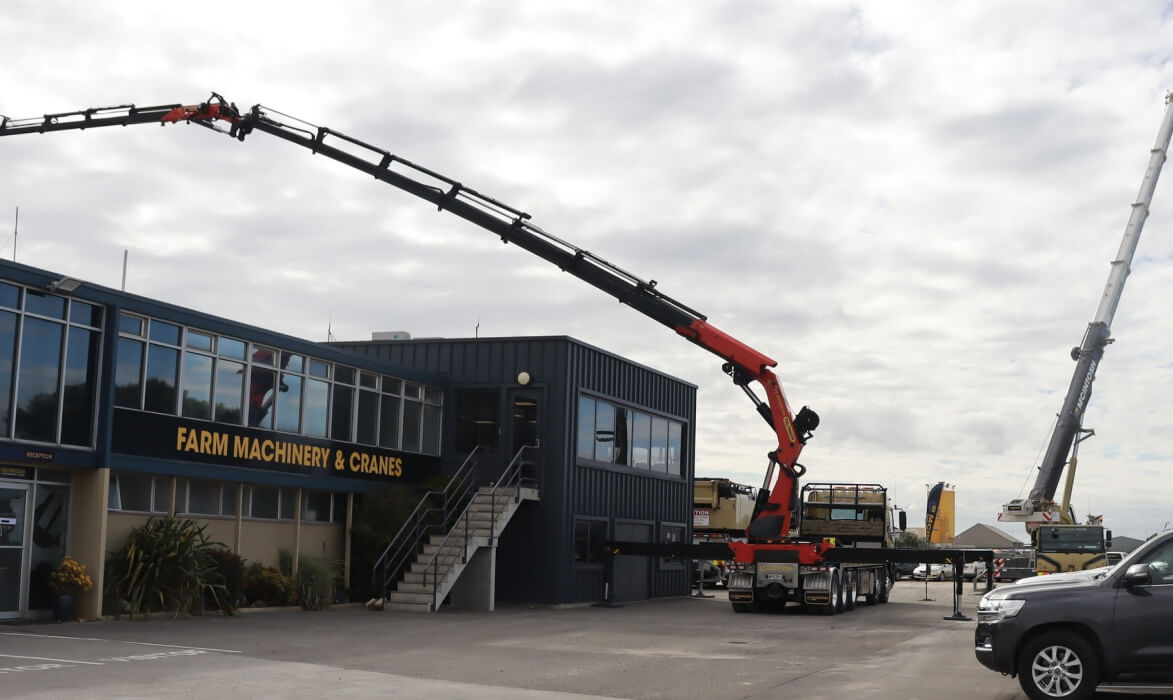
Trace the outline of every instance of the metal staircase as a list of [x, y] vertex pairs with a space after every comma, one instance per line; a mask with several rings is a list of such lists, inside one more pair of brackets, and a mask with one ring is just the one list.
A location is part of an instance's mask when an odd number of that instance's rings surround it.
[[443, 491], [427, 492], [373, 567], [374, 583], [380, 582], [386, 606], [393, 610], [435, 612], [457, 584], [477, 588], [491, 611], [496, 542], [524, 500], [538, 500], [539, 493], [531, 471], [538, 454], [537, 446], [522, 446], [498, 479], [488, 486], [474, 489], [479, 447], [473, 450]]

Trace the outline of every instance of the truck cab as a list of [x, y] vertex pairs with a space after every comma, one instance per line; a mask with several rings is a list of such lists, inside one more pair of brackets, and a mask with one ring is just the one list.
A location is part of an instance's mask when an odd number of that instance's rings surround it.
[[1016, 677], [1029, 698], [1079, 700], [1092, 697], [1097, 687], [1104, 684], [1120, 688], [1159, 685], [1173, 690], [1173, 626], [1166, 623], [1173, 618], [1173, 529], [1154, 537], [1133, 552], [1118, 565], [1085, 574], [1042, 577], [1027, 585], [1018, 584], [1000, 587], [982, 597], [978, 610], [979, 621], [975, 633], [975, 654], [979, 662], [992, 670]]

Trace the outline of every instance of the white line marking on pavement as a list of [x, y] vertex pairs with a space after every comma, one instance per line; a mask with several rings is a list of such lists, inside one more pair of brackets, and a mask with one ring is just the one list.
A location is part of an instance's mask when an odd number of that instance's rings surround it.
[[44, 661], [73, 664], [96, 665], [105, 665], [105, 663], [74, 660], [69, 660], [52, 658], [29, 656], [25, 656], [4, 654], [0, 654], [0, 657], [9, 658]]
[[237, 650], [232, 650], [213, 648], [196, 647], [187, 645], [179, 645], [141, 642], [122, 640], [94, 638], [76, 637], [64, 635], [53, 635], [29, 633], [20, 633], [0, 632], [1, 636], [16, 636], [57, 639], [65, 639], [83, 641], [93, 641], [117, 643], [174, 648], [179, 649], [192, 649], [215, 652], [239, 654], [244, 652]]

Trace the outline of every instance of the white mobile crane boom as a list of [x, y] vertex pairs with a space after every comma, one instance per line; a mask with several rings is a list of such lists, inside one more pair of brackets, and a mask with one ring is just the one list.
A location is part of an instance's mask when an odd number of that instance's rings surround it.
[[[1077, 363], [1037, 476], [1028, 498], [1012, 500], [1003, 507], [998, 519], [1004, 522], [1023, 522], [1031, 533], [1043, 525], [1076, 524], [1070, 512], [1070, 495], [1077, 459], [1078, 443], [1094, 434], [1083, 426], [1083, 417], [1092, 392], [1092, 387], [1105, 347], [1113, 341], [1110, 329], [1143, 227], [1149, 213], [1149, 205], [1173, 135], [1173, 92], [1166, 95], [1166, 109], [1136, 201], [1131, 206], [1131, 212], [1117, 256], [1111, 263], [1111, 270], [1095, 315], [1089, 324], [1079, 347], [1072, 348], [1071, 357]], [[1060, 506], [1053, 501], [1065, 465], [1069, 469], [1063, 502]]]

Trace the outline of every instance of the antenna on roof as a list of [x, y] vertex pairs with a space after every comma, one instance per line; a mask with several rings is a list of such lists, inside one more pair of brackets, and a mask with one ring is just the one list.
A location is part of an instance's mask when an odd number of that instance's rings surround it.
[[17, 261], [16, 260], [17, 238], [18, 233], [19, 215], [19, 206], [17, 206], [16, 209], [13, 238], [13, 262]]
[[128, 249], [124, 249], [123, 263], [122, 268], [122, 279], [121, 290], [125, 292], [126, 286], [127, 265], [128, 261]]
[[479, 333], [480, 319], [478, 314], [476, 325], [474, 329], [474, 339], [479, 339]]
[[335, 339], [332, 333], [332, 318], [328, 318], [327, 342], [333, 342]]

